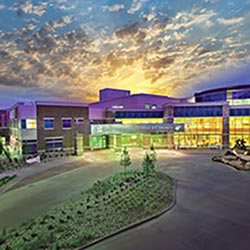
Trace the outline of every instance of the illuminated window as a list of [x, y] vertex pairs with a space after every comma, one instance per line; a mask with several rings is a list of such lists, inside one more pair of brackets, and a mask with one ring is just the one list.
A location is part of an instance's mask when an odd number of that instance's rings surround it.
[[26, 122], [26, 128], [29, 129], [36, 129], [37, 125], [36, 120], [34, 119], [27, 119]]
[[145, 109], [150, 109], [150, 104], [145, 104]]
[[43, 119], [44, 123], [44, 129], [49, 130], [55, 129], [54, 128], [54, 118], [45, 118]]
[[157, 107], [157, 105], [156, 104], [152, 104], [152, 109], [156, 109]]
[[62, 128], [65, 129], [71, 129], [71, 118], [62, 118]]
[[121, 103], [120, 105], [115, 105], [111, 107], [114, 109], [123, 109], [124, 107]]
[[21, 129], [36, 129], [37, 125], [36, 120], [34, 119], [22, 119], [21, 122]]

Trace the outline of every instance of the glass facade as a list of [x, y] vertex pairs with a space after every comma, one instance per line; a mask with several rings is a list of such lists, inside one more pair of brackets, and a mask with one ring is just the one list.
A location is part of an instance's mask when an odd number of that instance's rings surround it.
[[143, 145], [143, 141], [141, 140], [143, 140], [142, 136], [144, 135], [140, 134], [122, 134], [121, 137], [121, 146], [123, 147], [127, 146], [125, 147], [142, 147]]
[[198, 95], [196, 95], [196, 102], [211, 102], [222, 101], [226, 101], [227, 99], [227, 94], [226, 90], [220, 92], [208, 93], [206, 95], [206, 93]]
[[222, 121], [222, 117], [193, 117], [191, 118], [174, 118], [174, 123], [181, 123], [185, 124], [185, 132], [179, 132], [174, 134], [174, 145], [181, 147], [203, 147], [218, 146], [222, 145], [222, 132], [223, 128]]
[[238, 109], [238, 108], [236, 109], [230, 109], [230, 116], [250, 116], [250, 108], [244, 108]]
[[174, 107], [174, 117], [215, 117], [222, 116], [222, 106], [197, 106], [193, 107], [189, 106], [177, 106], [179, 107]]
[[246, 141], [246, 145], [250, 146], [250, 116], [233, 116], [235, 117], [230, 117], [230, 145], [231, 147], [234, 146], [237, 139], [243, 139]]
[[157, 148], [158, 147], [167, 147], [168, 145], [168, 141], [167, 134], [151, 134], [150, 137], [150, 145], [152, 145]]
[[233, 91], [232, 94], [232, 98], [235, 99], [250, 99], [250, 89], [245, 89], [247, 90], [243, 90]]

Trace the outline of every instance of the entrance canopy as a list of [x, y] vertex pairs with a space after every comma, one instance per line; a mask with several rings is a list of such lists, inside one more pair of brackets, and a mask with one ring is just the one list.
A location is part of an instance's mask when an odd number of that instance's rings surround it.
[[184, 132], [184, 124], [170, 124], [166, 123], [164, 124], [92, 124], [91, 127], [91, 134], [97, 134], [102, 135], [109, 134], [140, 133], [158, 133], [179, 132]]

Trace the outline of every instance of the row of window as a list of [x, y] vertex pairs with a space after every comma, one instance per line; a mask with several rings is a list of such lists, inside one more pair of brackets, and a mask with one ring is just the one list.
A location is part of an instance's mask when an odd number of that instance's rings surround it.
[[246, 90], [234, 91], [232, 93], [232, 98], [235, 99], [249, 99], [250, 97], [250, 89]]
[[250, 116], [250, 108], [244, 108], [242, 109], [230, 109], [230, 116]]
[[174, 118], [174, 123], [183, 124], [184, 124], [185, 128], [185, 133], [193, 134], [191, 133], [203, 134], [222, 133], [223, 126], [221, 117], [208, 117], [204, 118]]
[[116, 111], [115, 114], [115, 118], [121, 119], [122, 118], [163, 118], [163, 111], [147, 111], [143, 112], [141, 111]]
[[229, 104], [232, 105], [250, 105], [250, 98], [248, 99], [235, 99], [229, 100]]
[[[44, 129], [45, 129], [49, 130], [54, 129], [54, 124], [55, 118], [44, 118], [43, 121]], [[65, 129], [71, 129], [72, 127], [72, 118], [62, 118], [61, 120], [62, 124], [62, 128]], [[75, 123], [76, 125], [80, 125], [84, 123], [84, 118], [82, 117], [77, 117], [79, 118], [75, 118]]]
[[194, 107], [174, 107], [174, 117], [215, 117], [222, 116], [223, 112], [222, 110], [222, 106], [198, 106]]
[[196, 101], [199, 102], [211, 102], [222, 101], [226, 101], [227, 99], [227, 94], [225, 90], [224, 92], [214, 93], [205, 94], [197, 95], [196, 97]]
[[[21, 122], [21, 129], [36, 129], [37, 127], [37, 121], [34, 119], [22, 119]], [[54, 129], [54, 122], [55, 118], [51, 117], [53, 118], [44, 118], [43, 121], [43, 125], [44, 129]], [[72, 118], [63, 118], [61, 119], [62, 123], [62, 128], [65, 129], [71, 129], [72, 125]], [[79, 118], [75, 118], [75, 123], [76, 125], [80, 125], [84, 123], [84, 118], [82, 117], [77, 117]]]

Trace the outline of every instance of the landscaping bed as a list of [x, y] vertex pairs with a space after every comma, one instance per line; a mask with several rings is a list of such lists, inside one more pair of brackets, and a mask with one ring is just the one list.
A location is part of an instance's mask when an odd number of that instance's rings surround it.
[[78, 247], [83, 246], [104, 237], [132, 224], [136, 223], [149, 218], [169, 207], [173, 200], [174, 194], [173, 180], [167, 175], [161, 172], [144, 173], [141, 169], [126, 172], [119, 173], [102, 181], [98, 181], [87, 191], [64, 203], [55, 209], [45, 214], [27, 222], [16, 228], [3, 231], [0, 237], [0, 249], [36, 250], [41, 249], [75, 249]]
[[13, 176], [6, 176], [0, 179], [0, 187], [4, 186], [5, 185], [16, 177], [16, 175], [11, 175]]

